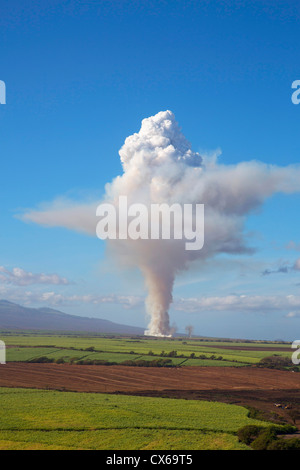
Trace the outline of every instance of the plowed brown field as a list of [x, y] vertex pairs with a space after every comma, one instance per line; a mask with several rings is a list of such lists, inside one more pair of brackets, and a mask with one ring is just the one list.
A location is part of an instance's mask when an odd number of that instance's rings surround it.
[[[0, 366], [0, 387], [19, 387], [74, 391], [82, 392], [119, 393], [154, 396], [167, 396], [176, 398], [199, 399], [208, 399], [251, 406], [261, 409], [269, 413], [275, 412], [291, 422], [291, 409], [286, 410], [285, 406], [299, 412], [300, 394], [300, 373], [251, 367], [240, 368], [228, 367], [205, 367], [159, 368], [115, 366], [97, 366], [61, 364], [43, 364], [15, 363], [11, 362]], [[279, 400], [283, 404], [282, 409], [274, 406]], [[295, 424], [299, 424], [298, 416]]]
[[288, 390], [300, 388], [300, 374], [284, 371], [259, 368], [223, 367], [195, 367], [173, 368], [111, 366], [85, 366], [65, 364], [32, 364], [21, 362], [10, 362], [0, 367], [0, 387], [22, 387], [39, 388], [62, 389], [83, 392], [131, 392], [147, 390], [157, 391], [168, 390], [262, 390]]
[[292, 372], [259, 368], [207, 367], [161, 368], [118, 366], [85, 366], [65, 364], [31, 364], [22, 362], [18, 363], [11, 362], [0, 366], [0, 386], [44, 388], [49, 388], [53, 389], [62, 388], [69, 390], [87, 392], [104, 392], [153, 390], [160, 391], [169, 389], [176, 390], [216, 390], [241, 389], [245, 390], [256, 389], [266, 390], [279, 389], [299, 389], [300, 383], [300, 374]]

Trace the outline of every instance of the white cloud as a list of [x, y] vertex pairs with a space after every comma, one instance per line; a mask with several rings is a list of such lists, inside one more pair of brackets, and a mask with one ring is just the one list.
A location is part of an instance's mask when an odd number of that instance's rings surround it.
[[293, 266], [293, 269], [297, 271], [300, 271], [300, 258], [298, 258], [295, 262]]
[[300, 243], [297, 243], [292, 240], [286, 245], [286, 249], [291, 250], [300, 251]]
[[56, 274], [33, 273], [26, 271], [19, 267], [15, 267], [10, 270], [6, 269], [4, 266], [0, 266], [0, 283], [16, 285], [21, 286], [25, 286], [35, 284], [44, 284], [63, 285], [67, 285], [70, 283], [67, 279]]
[[262, 275], [268, 275], [276, 273], [284, 273], [286, 274], [290, 272], [296, 271], [300, 271], [300, 258], [299, 258], [293, 263], [295, 264], [290, 264], [286, 262], [281, 264], [277, 267], [273, 269], [265, 269], [262, 273]]
[[286, 316], [288, 318], [293, 318], [300, 317], [300, 310], [299, 312], [291, 311], [293, 312], [289, 312]]
[[[294, 318], [300, 316], [300, 296], [292, 295], [236, 295], [199, 297], [189, 298], [175, 298], [173, 302], [173, 309], [188, 314], [207, 314], [213, 312], [260, 313], [279, 313], [289, 318]], [[10, 301], [28, 305], [43, 304], [52, 306], [75, 305], [87, 304], [88, 305], [98, 305], [113, 304], [118, 305], [125, 309], [129, 309], [142, 306], [145, 299], [140, 296], [110, 294], [112, 295], [76, 294], [72, 295], [59, 293], [52, 291], [40, 292], [0, 285], [0, 295]]]
[[284, 313], [292, 307], [300, 308], [300, 296], [290, 295], [257, 296], [251, 295], [227, 295], [229, 296], [218, 297], [184, 298], [174, 301], [174, 309], [182, 311], [200, 313], [204, 312], [219, 311], [252, 312], [262, 313], [275, 311]]
[[43, 292], [31, 290], [26, 290], [5, 285], [0, 285], [0, 293], [1, 297], [14, 302], [28, 305], [43, 304], [54, 306], [72, 304], [89, 304], [93, 305], [106, 304], [114, 304], [119, 305], [126, 309], [133, 308], [141, 303], [145, 300], [140, 297], [129, 295], [125, 296], [113, 294], [111, 295], [102, 295], [84, 294], [80, 295], [76, 294], [75, 295], [63, 294], [52, 291]]

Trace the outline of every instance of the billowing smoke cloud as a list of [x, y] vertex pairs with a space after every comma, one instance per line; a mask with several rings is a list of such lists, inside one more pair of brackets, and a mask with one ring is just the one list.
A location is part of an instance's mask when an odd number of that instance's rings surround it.
[[[172, 335], [168, 313], [172, 298], [172, 290], [177, 273], [187, 268], [192, 261], [199, 259], [206, 259], [221, 253], [239, 254], [252, 252], [248, 246], [243, 232], [245, 217], [262, 205], [265, 199], [277, 192], [292, 193], [300, 190], [300, 167], [290, 166], [282, 168], [253, 161], [227, 166], [219, 164], [216, 158], [207, 158], [193, 151], [179, 128], [171, 111], [165, 111], [143, 120], [140, 131], [127, 138], [119, 153], [124, 172], [107, 185], [105, 200], [118, 205], [119, 196], [127, 196], [128, 204], [142, 203], [148, 206], [154, 203], [205, 204], [205, 242], [202, 250], [191, 251], [185, 250], [185, 240], [108, 240], [108, 247], [123, 264], [138, 266], [144, 277], [148, 293], [146, 305], [150, 318], [147, 334], [156, 335]], [[94, 204], [73, 204], [57, 200], [54, 205], [43, 210], [27, 212], [22, 218], [50, 226], [58, 225], [94, 234], [96, 223], [95, 212], [99, 201]]]

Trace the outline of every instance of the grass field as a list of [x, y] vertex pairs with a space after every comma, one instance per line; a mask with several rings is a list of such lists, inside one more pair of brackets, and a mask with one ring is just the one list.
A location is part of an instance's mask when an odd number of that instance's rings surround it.
[[104, 394], [60, 392], [1, 388], [0, 393], [1, 406], [0, 413], [0, 449], [63, 449], [152, 450], [166, 450], [179, 449], [183, 450], [212, 449], [246, 449], [246, 446], [238, 442], [236, 435], [238, 429], [247, 424], [262, 424], [262, 422], [248, 418], [246, 408], [216, 402], [110, 395]]

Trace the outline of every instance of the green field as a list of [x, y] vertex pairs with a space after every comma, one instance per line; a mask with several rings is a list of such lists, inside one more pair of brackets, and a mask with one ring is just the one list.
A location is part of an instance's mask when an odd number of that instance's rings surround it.
[[[0, 449], [93, 449], [116, 450], [209, 450], [220, 449], [227, 450], [249, 449], [238, 441], [237, 432], [239, 428], [248, 424], [263, 424], [248, 417], [246, 408], [223, 403], [189, 400], [57, 391], [1, 388], [0, 393], [1, 404], [0, 413]], [[84, 364], [88, 361], [105, 361], [109, 364], [121, 364], [127, 361], [137, 365], [144, 361], [169, 360], [168, 366], [229, 366], [242, 367], [258, 364], [261, 359], [270, 356], [291, 357], [291, 351], [282, 349], [289, 347], [288, 343], [226, 341], [180, 338], [157, 338], [90, 335], [86, 334], [55, 334], [36, 332], [0, 332], [0, 339], [6, 343], [6, 361], [41, 362], [41, 358], [53, 361], [71, 362]], [[235, 348], [247, 347], [252, 349], [244, 350]], [[259, 346], [262, 350], [254, 350]]]
[[[18, 333], [0, 332], [0, 337], [7, 345], [6, 361], [34, 361], [42, 357], [46, 357], [54, 361], [60, 359], [66, 362], [87, 361], [105, 361], [119, 364], [125, 361], [152, 361], [161, 358], [170, 358], [170, 365], [181, 366], [244, 366], [258, 363], [261, 359], [275, 354], [285, 357], [290, 357], [292, 352], [282, 350], [290, 345], [287, 343], [222, 341], [213, 340], [172, 338], [118, 337], [107, 337], [84, 334], [79, 335], [71, 334], [38, 334], [22, 332]], [[241, 348], [246, 347], [252, 349], [248, 350], [233, 349], [236, 347]], [[258, 346], [264, 350], [258, 351], [254, 349]], [[276, 351], [269, 349], [275, 347]]]
[[0, 413], [0, 449], [63, 449], [154, 450], [166, 450], [179, 449], [183, 450], [212, 449], [248, 449], [245, 445], [238, 442], [236, 435], [238, 429], [247, 424], [262, 424], [262, 422], [248, 418], [246, 409], [240, 406], [204, 401], [94, 394], [1, 388], [0, 393], [1, 406]]

